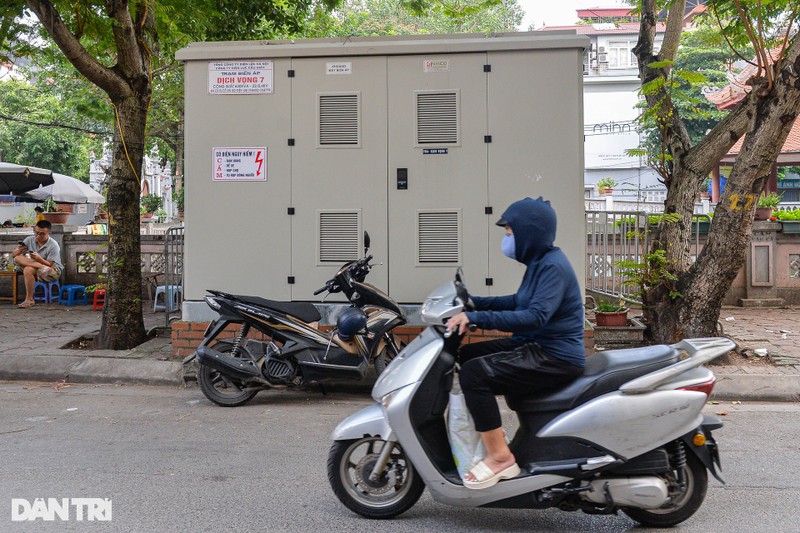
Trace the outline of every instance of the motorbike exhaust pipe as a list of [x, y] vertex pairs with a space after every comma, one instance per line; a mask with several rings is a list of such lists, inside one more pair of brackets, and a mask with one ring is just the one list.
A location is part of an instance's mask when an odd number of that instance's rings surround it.
[[267, 384], [257, 366], [252, 360], [237, 358], [206, 346], [200, 346], [196, 352], [199, 362], [225, 375], [244, 381], [256, 381], [260, 383]]

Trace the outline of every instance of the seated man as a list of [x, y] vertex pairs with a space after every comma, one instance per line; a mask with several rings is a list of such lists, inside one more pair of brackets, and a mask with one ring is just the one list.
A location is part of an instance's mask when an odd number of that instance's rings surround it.
[[33, 236], [26, 237], [12, 253], [19, 271], [23, 273], [26, 293], [25, 300], [17, 307], [28, 308], [34, 306], [34, 287], [37, 280], [44, 282], [56, 281], [60, 278], [63, 268], [60, 259], [60, 245], [50, 237], [51, 222], [43, 220], [36, 223]]

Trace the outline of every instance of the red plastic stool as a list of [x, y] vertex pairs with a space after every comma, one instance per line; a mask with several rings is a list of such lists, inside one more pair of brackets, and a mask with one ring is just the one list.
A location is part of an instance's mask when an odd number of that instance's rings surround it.
[[93, 302], [93, 310], [103, 309], [104, 305], [106, 291], [103, 289], [98, 289], [94, 291]]

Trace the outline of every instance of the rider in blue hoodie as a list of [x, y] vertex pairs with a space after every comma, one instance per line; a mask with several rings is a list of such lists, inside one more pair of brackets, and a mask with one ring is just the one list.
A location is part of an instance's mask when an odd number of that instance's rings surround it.
[[464, 483], [469, 488], [488, 488], [501, 480], [514, 477], [521, 472], [506, 442], [495, 397], [499, 394], [523, 395], [560, 387], [582, 374], [585, 364], [585, 352], [583, 344], [584, 318], [583, 300], [576, 275], [564, 253], [553, 245], [556, 233], [556, 215], [549, 203], [541, 198], [534, 200], [529, 197], [511, 204], [496, 224], [507, 229], [502, 246], [505, 255], [522, 263], [527, 267], [521, 284], [516, 294], [496, 297], [472, 297], [476, 310], [458, 314], [447, 322], [448, 329], [457, 329], [463, 334], [471, 322], [481, 328], [511, 332], [512, 336], [497, 340], [463, 345], [459, 354], [461, 364], [460, 381], [466, 402], [487, 450], [487, 456], [473, 468]]

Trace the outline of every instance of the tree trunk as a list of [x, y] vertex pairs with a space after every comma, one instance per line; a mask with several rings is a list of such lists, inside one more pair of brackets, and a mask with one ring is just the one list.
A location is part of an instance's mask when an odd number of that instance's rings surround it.
[[109, 19], [113, 43], [113, 54], [117, 62], [113, 67], [106, 66], [84, 48], [79, 37], [82, 31], [73, 33], [50, 0], [25, 0], [26, 4], [59, 48], [80, 73], [106, 93], [114, 108], [116, 118], [112, 167], [108, 186], [107, 205], [109, 214], [108, 285], [100, 334], [95, 341], [95, 348], [131, 349], [146, 339], [142, 317], [139, 218], [139, 209], [141, 185], [139, 174], [142, 166], [147, 110], [152, 92], [150, 51], [153, 43], [149, 41], [152, 19], [148, 2], [136, 3], [131, 10], [127, 0], [119, 0], [101, 3], [105, 14]]
[[146, 339], [142, 311], [141, 260], [139, 222], [139, 208], [141, 187], [140, 174], [144, 152], [146, 113], [149, 95], [134, 94], [116, 103], [122, 135], [117, 127], [114, 137], [114, 154], [107, 199], [109, 214], [108, 285], [101, 329], [95, 343], [97, 347], [109, 349], [128, 349], [136, 346]]
[[[684, 338], [714, 336], [717, 332], [717, 323], [724, 298], [745, 261], [750, 242], [756, 204], [783, 145], [800, 110], [800, 39], [794, 38], [771, 88], [767, 86], [767, 79], [752, 78], [752, 90], [742, 103], [719, 124], [697, 146], [691, 146], [677, 111], [663, 90], [647, 96], [648, 106], [658, 108], [670, 119], [661, 131], [663, 143], [670, 157], [667, 175], [663, 176], [668, 189], [665, 212], [682, 215], [677, 222], [664, 222], [653, 240], [650, 253], [664, 249], [668, 269], [675, 280], [665, 278], [644, 288], [643, 301], [648, 338], [654, 342], [671, 343]], [[691, 219], [696, 192], [700, 184], [740, 136], [746, 132], [746, 137], [716, 210], [706, 245], [692, 264], [690, 255]], [[667, 74], [669, 68], [653, 69], [647, 65], [660, 60], [673, 60], [674, 56], [664, 57], [652, 55], [655, 30], [655, 1], [644, 0], [639, 40], [634, 51], [637, 55], [643, 85]], [[681, 33], [678, 24], [666, 30]]]

